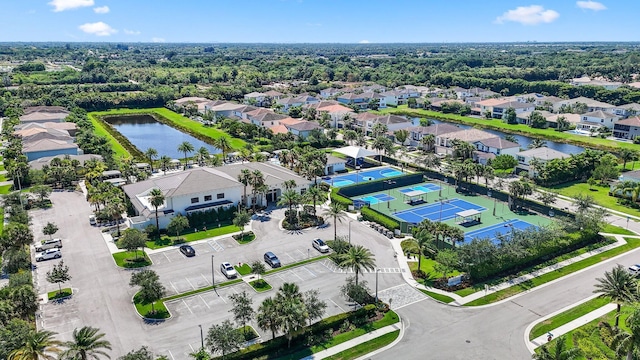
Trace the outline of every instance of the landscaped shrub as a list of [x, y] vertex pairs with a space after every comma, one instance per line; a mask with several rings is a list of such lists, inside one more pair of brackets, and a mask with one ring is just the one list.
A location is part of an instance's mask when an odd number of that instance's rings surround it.
[[333, 188], [331, 192], [331, 201], [339, 203], [345, 207], [345, 209], [349, 207], [348, 206], [353, 204], [353, 201], [343, 196], [338, 194], [339, 188]]
[[399, 229], [400, 227], [399, 222], [391, 218], [368, 207], [363, 207], [361, 210], [361, 214], [364, 220], [368, 221], [372, 221], [377, 223], [391, 230]]

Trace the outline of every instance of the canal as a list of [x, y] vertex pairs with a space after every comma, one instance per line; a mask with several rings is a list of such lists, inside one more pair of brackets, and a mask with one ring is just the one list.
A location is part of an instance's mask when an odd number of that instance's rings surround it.
[[[188, 134], [182, 132], [172, 127], [159, 122], [149, 115], [138, 115], [134, 116], [125, 116], [105, 117], [104, 120], [111, 125], [126, 138], [137, 148], [143, 153], [149, 148], [153, 148], [157, 150], [159, 156], [168, 156], [173, 159], [182, 159], [185, 154], [177, 150], [178, 146], [185, 141], [191, 143], [196, 151], [203, 146], [212, 154], [216, 154], [221, 152], [219, 149], [211, 145]], [[193, 156], [194, 152], [186, 155]]]

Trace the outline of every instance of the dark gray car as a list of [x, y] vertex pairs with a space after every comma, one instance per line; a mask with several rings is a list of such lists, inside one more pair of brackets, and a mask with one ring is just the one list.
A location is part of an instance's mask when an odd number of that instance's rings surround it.
[[268, 252], [264, 254], [264, 261], [268, 264], [273, 268], [281, 267], [281, 263], [277, 256], [271, 252]]

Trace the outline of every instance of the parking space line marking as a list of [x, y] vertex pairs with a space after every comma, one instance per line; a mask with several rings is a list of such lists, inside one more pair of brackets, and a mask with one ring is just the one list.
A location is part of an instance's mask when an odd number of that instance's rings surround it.
[[280, 274], [276, 274], [276, 276], [280, 278], [283, 282], [287, 282], [286, 281]]
[[201, 275], [205, 280], [207, 284], [209, 284], [208, 281], [208, 279], [204, 276], [205, 275], [201, 273]]
[[207, 303], [202, 297], [203, 296], [199, 295], [199, 298], [204, 302], [208, 309], [210, 309], [210, 307]]
[[343, 312], [345, 312], [345, 310], [332, 299], [329, 299], [329, 301], [330, 301]]
[[171, 261], [168, 256], [167, 256], [165, 252], [162, 252], [162, 253], [169, 262], [171, 262]]
[[333, 268], [330, 267], [325, 264], [325, 261], [321, 262], [320, 264], [326, 268], [331, 272], [335, 272]]
[[170, 282], [171, 285], [176, 293], [176, 294], [180, 294], [179, 293], [177, 289], [173, 283], [174, 282]]
[[185, 277], [185, 279], [189, 284], [192, 288], [193, 289], [195, 290], [196, 289], [193, 285], [189, 280], [189, 279]]
[[226, 305], [227, 302], [221, 294], [219, 297]]
[[189, 345], [191, 349], [192, 352], [196, 352], [195, 351], [192, 345], [189, 343]]
[[187, 308], [189, 310], [191, 314], [195, 314], [193, 312], [184, 300], [184, 298], [182, 301], [183, 303]]
[[304, 281], [304, 279], [295, 272], [293, 271], [290, 272], [297, 277], [302, 281]]
[[309, 255], [309, 253], [305, 254], [299, 249], [297, 249], [298, 253], [299, 251], [303, 257], [304, 260], [305, 256], [308, 257]]
[[172, 360], [176, 360], [175, 359], [170, 350], [167, 350], [167, 351], [171, 357]]
[[289, 253], [285, 253], [285, 255], [289, 256], [292, 260], [294, 262], [296, 262], [296, 259], [292, 257]]
[[317, 276], [312, 271], [307, 268], [307, 267], [304, 266], [300, 268], [307, 270], [306, 271], [313, 277], [316, 278]]

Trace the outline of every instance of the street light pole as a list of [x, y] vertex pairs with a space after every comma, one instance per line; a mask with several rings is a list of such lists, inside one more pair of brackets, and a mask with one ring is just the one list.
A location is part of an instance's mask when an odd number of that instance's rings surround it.
[[[214, 268], [214, 256], [212, 253], [211, 258], [211, 267], [212, 283], [212, 287], [214, 290], [215, 292], [215, 285]], [[217, 294], [217, 291], [216, 292]]]
[[201, 349], [204, 349], [204, 341], [202, 325], [198, 325], [200, 329], [201, 345]]
[[375, 299], [376, 305], [378, 302], [378, 274], [380, 269], [378, 268], [376, 268], [376, 275], [375, 292]]
[[348, 226], [348, 239], [350, 245], [351, 243], [351, 225], [352, 221], [353, 220], [349, 221]]

